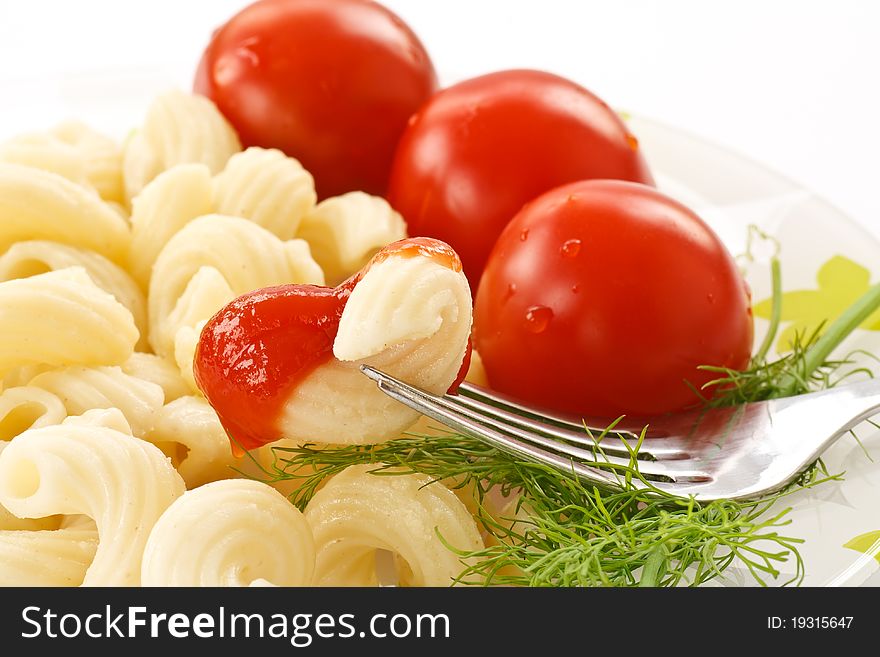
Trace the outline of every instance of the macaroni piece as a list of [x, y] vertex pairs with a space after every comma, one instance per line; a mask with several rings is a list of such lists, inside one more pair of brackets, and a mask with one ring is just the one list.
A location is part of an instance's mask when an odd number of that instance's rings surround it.
[[155, 99], [149, 108], [142, 127], [130, 137], [123, 149], [123, 173], [126, 196], [129, 201], [136, 197], [147, 184], [163, 171], [177, 164], [190, 163], [206, 164], [212, 173], [217, 173], [223, 168], [230, 156], [242, 149], [234, 130], [211, 101], [204, 97], [174, 90], [161, 95]]
[[213, 182], [214, 211], [221, 214], [247, 218], [268, 230], [284, 241], [294, 237], [303, 217], [315, 204], [317, 198], [312, 177], [297, 160], [286, 156], [280, 150], [252, 147], [231, 157], [222, 172], [216, 176]]
[[21, 365], [44, 363], [51, 365], [94, 364], [119, 364], [130, 356], [139, 337], [130, 312], [109, 294], [96, 286], [83, 268], [74, 267], [27, 278], [0, 283], [0, 373]]
[[[310, 255], [307, 244], [301, 240], [282, 241], [270, 232], [247, 220], [219, 215], [209, 215], [193, 220], [175, 234], [163, 248], [154, 265], [148, 296], [148, 312], [150, 331], [150, 343], [159, 355], [170, 357], [174, 351], [174, 342], [178, 330], [195, 319], [191, 313], [185, 313], [180, 304], [190, 282], [203, 267], [210, 267], [217, 271], [235, 295], [267, 286], [294, 282], [323, 284], [323, 274]], [[221, 308], [222, 303], [200, 318], [205, 319]], [[189, 321], [182, 323], [174, 319], [185, 314]]]
[[141, 437], [153, 426], [153, 414], [164, 404], [164, 393], [159, 385], [126, 374], [119, 366], [101, 366], [95, 367], [73, 366], [49, 371], [36, 376], [29, 384], [54, 394], [63, 402], [68, 415], [80, 415], [91, 409], [118, 409], [123, 413], [135, 436]]
[[0, 258], [0, 281], [29, 277], [38, 274], [78, 266], [83, 267], [96, 285], [111, 294], [130, 311], [140, 335], [136, 348], [146, 348], [146, 300], [142, 291], [125, 270], [99, 254], [89, 250], [49, 241], [34, 240], [15, 243]]
[[406, 225], [403, 219], [384, 199], [361, 192], [351, 192], [341, 196], [326, 199], [304, 217], [298, 231], [297, 236], [309, 242], [315, 259], [324, 271], [328, 284], [336, 285], [360, 270], [377, 251], [388, 244], [406, 237]]
[[184, 492], [184, 482], [157, 447], [124, 433], [125, 421], [119, 410], [106, 411], [90, 411], [81, 417], [69, 418], [60, 425], [28, 430], [13, 440], [0, 454], [0, 503], [18, 517], [41, 517], [53, 514], [84, 514], [95, 520], [99, 539], [94, 558], [83, 579], [83, 585], [112, 586], [139, 585], [142, 553], [152, 526], [166, 508]]
[[46, 390], [33, 386], [19, 386], [5, 389], [0, 396], [0, 445], [5, 441], [9, 441], [28, 429], [60, 424], [68, 415], [63, 402], [57, 396]]
[[36, 531], [0, 531], [0, 586], [41, 587], [78, 586], [82, 584], [88, 569], [94, 558], [98, 545], [98, 534], [94, 528], [78, 527]]
[[202, 164], [181, 164], [164, 171], [151, 181], [133, 201], [131, 219], [132, 230], [130, 264], [133, 277], [144, 289], [148, 288], [152, 267], [161, 250], [173, 235], [185, 225], [197, 217], [211, 213], [213, 208], [211, 200], [211, 173], [209, 168]]
[[207, 319], [236, 296], [224, 277], [216, 268], [206, 266], [200, 268], [188, 283], [186, 288], [169, 317], [167, 322], [174, 334], [174, 345], [173, 356], [182, 377], [188, 386], [191, 393], [201, 394], [194, 379], [193, 368], [193, 360], [200, 333]]
[[236, 133], [209, 99], [175, 90], [157, 97], [148, 109], [142, 125], [121, 145], [76, 121], [0, 143], [0, 586], [256, 586], [375, 585], [392, 579], [403, 585], [449, 586], [465, 566], [449, 546], [472, 551], [484, 546], [472, 516], [451, 490], [423, 475], [373, 476], [369, 466], [352, 467], [323, 482], [303, 514], [284, 497], [303, 484], [302, 479], [266, 484], [242, 477], [263, 477], [277, 455], [269, 445], [255, 451], [251, 459], [235, 457], [218, 415], [196, 387], [192, 361], [205, 323], [238, 295], [283, 284], [338, 285], [366, 267], [344, 302], [329, 359], [302, 378], [281, 411], [276, 449], [304, 443], [370, 443], [396, 437], [420, 416], [384, 395], [358, 369], [365, 362], [431, 391], [444, 392], [457, 379], [467, 348], [472, 319], [470, 290], [454, 252], [392, 249], [373, 260], [377, 250], [406, 237], [406, 222], [381, 198], [355, 191], [317, 204], [313, 177], [298, 161], [275, 149], [242, 148]]
[[232, 454], [228, 438], [213, 408], [202, 397], [184, 396], [175, 400], [158, 410], [152, 418], [152, 427], [143, 438], [159, 446], [170, 458], [189, 489], [209, 482], [239, 476], [234, 467], [238, 468], [238, 460]]
[[96, 193], [54, 173], [26, 166], [0, 162], [0, 252], [4, 252], [18, 240], [51, 240], [95, 251], [118, 264], [124, 264], [130, 242], [130, 232], [126, 220], [99, 197]]
[[315, 565], [315, 548], [310, 528], [302, 513], [273, 488], [259, 482], [248, 480], [226, 480], [208, 484], [187, 492], [170, 506], [155, 524], [145, 547], [141, 580], [145, 586], [239, 586], [258, 585], [305, 586], [310, 585]]
[[183, 378], [178, 368], [170, 361], [151, 353], [135, 352], [121, 366], [122, 371], [137, 378], [154, 383], [163, 389], [165, 402], [167, 403], [190, 393], [187, 383]]
[[369, 473], [380, 465], [351, 466], [329, 481], [309, 502], [304, 514], [313, 531], [317, 553], [315, 583], [328, 586], [374, 586], [379, 582], [375, 566], [375, 550], [387, 550], [399, 556], [398, 576], [401, 584], [411, 586], [450, 586], [465, 567], [462, 561], [444, 542], [456, 549], [470, 551], [482, 549], [483, 544], [474, 520], [454, 493], [425, 474], [379, 476]]
[[371, 266], [351, 293], [341, 318], [333, 349], [336, 358], [318, 367], [298, 385], [285, 405], [279, 424], [280, 434], [297, 440], [336, 443], [362, 443], [379, 442], [397, 435], [418, 420], [419, 414], [385, 395], [357, 368], [365, 363], [435, 393], [445, 392], [454, 381], [462, 364], [470, 335], [472, 310], [469, 284], [464, 275], [428, 257], [393, 256]]
[[121, 149], [115, 141], [91, 129], [78, 121], [67, 121], [46, 132], [21, 135], [0, 145], [0, 161], [20, 164], [53, 172], [75, 183], [94, 189], [106, 201], [121, 204], [124, 200], [121, 166]]

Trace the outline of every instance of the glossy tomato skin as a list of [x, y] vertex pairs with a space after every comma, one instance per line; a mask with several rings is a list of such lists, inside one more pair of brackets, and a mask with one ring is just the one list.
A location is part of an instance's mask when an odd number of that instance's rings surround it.
[[474, 346], [481, 356], [491, 387], [538, 405], [574, 413], [612, 417], [677, 411], [699, 400], [686, 381], [698, 387], [716, 375], [697, 369], [701, 364], [744, 369], [749, 360], [753, 337], [750, 293], [733, 260], [714, 232], [690, 210], [649, 186], [617, 181], [586, 181], [563, 186], [546, 193], [525, 207], [507, 226], [494, 247], [477, 293], [475, 309]]
[[397, 16], [377, 3], [366, 0], [261, 0], [245, 8], [216, 31], [201, 60], [193, 88], [212, 99], [236, 129], [244, 146], [276, 147], [300, 161], [314, 176], [320, 198], [357, 190], [384, 195], [394, 150], [409, 118], [434, 92], [438, 81], [431, 61], [419, 39]]
[[618, 116], [601, 100], [573, 82], [545, 72], [511, 69], [468, 80], [437, 93], [415, 116], [401, 139], [393, 164], [388, 200], [406, 218], [410, 235], [428, 235], [449, 242], [461, 256], [471, 285], [474, 289], [496, 238], [524, 203], [557, 186], [582, 179], [611, 178], [653, 184], [653, 180], [635, 139]]

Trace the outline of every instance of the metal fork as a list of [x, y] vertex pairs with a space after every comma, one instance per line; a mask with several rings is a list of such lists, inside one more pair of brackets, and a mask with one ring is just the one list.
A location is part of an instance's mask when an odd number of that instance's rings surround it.
[[703, 501], [752, 499], [780, 490], [795, 479], [842, 435], [880, 409], [880, 381], [874, 379], [798, 396], [717, 409], [706, 409], [654, 417], [624, 418], [606, 432], [613, 420], [574, 417], [529, 407], [503, 396], [469, 384], [461, 384], [458, 394], [438, 396], [408, 384], [365, 364], [360, 368], [386, 394], [450, 428], [483, 441], [506, 452], [574, 474], [588, 483], [620, 488], [623, 468], [633, 468], [633, 453], [644, 430], [644, 438], [637, 452], [637, 470], [647, 483], [633, 477], [630, 485]]

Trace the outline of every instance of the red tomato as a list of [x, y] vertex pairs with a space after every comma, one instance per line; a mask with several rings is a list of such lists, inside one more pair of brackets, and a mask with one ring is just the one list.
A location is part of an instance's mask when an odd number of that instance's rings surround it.
[[651, 187], [620, 181], [584, 181], [556, 188], [527, 205], [504, 230], [493, 249], [476, 297], [474, 347], [480, 354], [492, 388], [542, 406], [570, 412], [610, 417], [677, 411], [698, 401], [688, 382], [697, 388], [716, 375], [696, 369], [701, 364], [743, 369], [749, 360], [753, 336], [750, 293], [732, 258], [715, 233], [690, 210]]
[[314, 176], [320, 198], [357, 190], [384, 195], [394, 150], [409, 118], [436, 89], [436, 76], [431, 60], [415, 34], [395, 15], [378, 4], [364, 0], [262, 0], [245, 8], [216, 32], [203, 55], [195, 80], [195, 90], [212, 99], [238, 132], [244, 146], [276, 147], [300, 161]]
[[394, 159], [389, 190], [389, 201], [406, 218], [410, 234], [434, 236], [451, 244], [461, 257], [472, 288], [476, 287], [487, 257], [501, 230], [527, 201], [561, 184], [592, 178], [614, 178], [652, 184], [652, 178], [636, 141], [616, 114], [600, 99], [571, 81], [540, 71], [516, 70], [499, 72], [462, 82], [435, 95], [414, 117], [402, 138]]

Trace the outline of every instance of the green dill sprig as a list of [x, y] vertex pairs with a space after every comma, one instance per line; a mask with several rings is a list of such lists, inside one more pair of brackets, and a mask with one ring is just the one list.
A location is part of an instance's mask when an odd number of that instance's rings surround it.
[[[772, 294], [772, 305], [768, 331], [746, 370], [740, 371], [721, 367], [703, 366], [699, 369], [719, 374], [717, 378], [703, 385], [699, 393], [711, 392], [711, 395], [701, 395], [705, 404], [712, 407], [737, 405], [757, 401], [793, 396], [831, 387], [855, 375], [874, 376], [869, 368], [856, 366], [855, 355], [860, 355], [876, 359], [873, 355], [861, 350], [854, 351], [840, 359], [831, 359], [831, 355], [840, 344], [880, 306], [880, 283], [871, 287], [836, 319], [827, 326], [823, 323], [808, 335], [796, 335], [789, 351], [774, 360], [768, 360], [767, 355], [777, 334], [782, 312], [782, 292], [781, 269], [778, 254], [770, 258]], [[752, 240], [754, 232], [766, 239], [772, 239], [755, 230], [749, 234]]]

